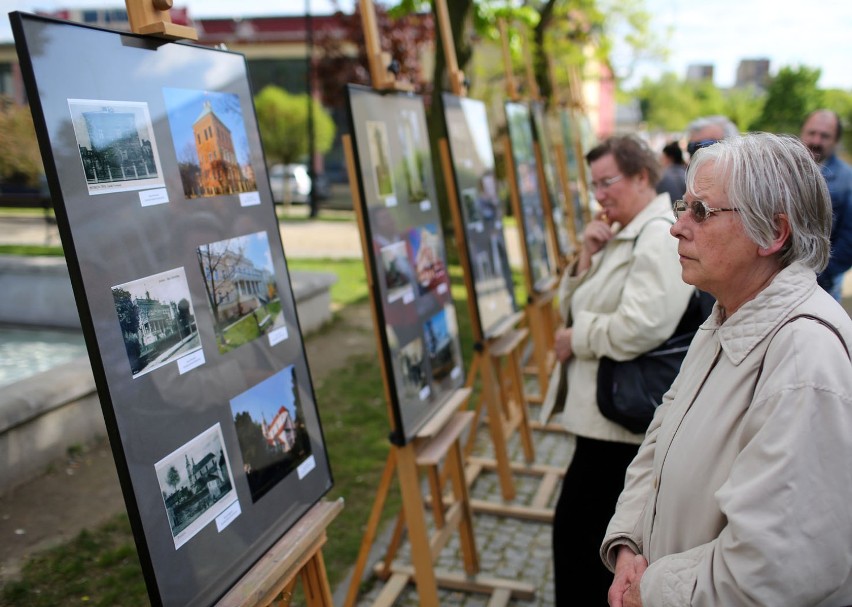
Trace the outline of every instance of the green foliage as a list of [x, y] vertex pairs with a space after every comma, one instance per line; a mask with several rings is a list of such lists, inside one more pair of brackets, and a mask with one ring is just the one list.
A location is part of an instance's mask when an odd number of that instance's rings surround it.
[[[309, 154], [308, 124], [308, 96], [304, 94], [293, 95], [276, 86], [266, 86], [255, 97], [255, 107], [257, 112], [258, 124], [267, 158], [270, 162], [297, 163]], [[318, 153], [324, 153], [330, 150], [335, 136], [335, 125], [329, 113], [315, 100], [311, 100], [315, 148]]]
[[5, 103], [0, 98], [0, 181], [6, 181], [19, 185], [38, 186], [39, 178], [43, 171], [42, 164], [30, 110], [28, 106], [18, 106], [11, 103]]
[[810, 112], [823, 106], [823, 92], [816, 86], [822, 71], [818, 68], [810, 68], [806, 66], [792, 67], [786, 66], [781, 68], [777, 74], [769, 83], [766, 99], [762, 112], [751, 125], [750, 130], [799, 135], [802, 119]]

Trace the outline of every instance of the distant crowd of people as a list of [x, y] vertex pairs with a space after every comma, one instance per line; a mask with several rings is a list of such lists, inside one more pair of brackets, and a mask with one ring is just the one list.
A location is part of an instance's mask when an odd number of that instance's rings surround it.
[[[585, 228], [578, 257], [563, 273], [558, 293], [563, 325], [555, 334], [555, 354], [568, 378], [562, 421], [577, 443], [555, 510], [553, 540], [556, 606], [851, 606], [852, 597], [852, 321], [839, 303], [843, 276], [852, 264], [852, 169], [836, 155], [843, 128], [838, 114], [822, 108], [805, 117], [799, 137], [755, 133], [743, 134], [724, 116], [703, 117], [689, 124], [686, 149], [671, 141], [659, 156], [635, 135], [610, 137], [586, 154], [599, 213]], [[641, 430], [612, 414], [612, 395], [626, 388], [641, 393], [633, 383], [616, 385], [612, 369], [648, 376], [656, 372], [651, 360], [682, 333], [698, 298], [707, 294], [716, 299], [711, 312], [693, 324], [691, 341], [680, 356], [680, 371]]]

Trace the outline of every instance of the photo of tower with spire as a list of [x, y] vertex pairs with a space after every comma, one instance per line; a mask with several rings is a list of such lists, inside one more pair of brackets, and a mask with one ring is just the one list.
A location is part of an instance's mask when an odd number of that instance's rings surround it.
[[237, 194], [257, 190], [255, 174], [252, 168], [248, 141], [239, 98], [236, 94], [209, 92], [183, 89], [164, 88], [163, 93], [168, 111], [169, 123], [178, 161], [178, 165], [185, 197], [192, 198]]

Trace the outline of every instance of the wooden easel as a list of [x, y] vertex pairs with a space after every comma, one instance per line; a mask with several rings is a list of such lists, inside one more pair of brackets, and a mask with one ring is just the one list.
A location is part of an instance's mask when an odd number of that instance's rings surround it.
[[326, 541], [326, 528], [343, 508], [343, 498], [333, 502], [322, 501], [309, 510], [243, 577], [225, 596], [216, 603], [216, 607], [285, 607], [290, 604], [296, 582], [301, 579], [307, 607], [333, 607], [331, 592], [327, 579], [325, 566], [321, 550]]
[[[402, 495], [403, 509], [384, 561], [377, 566], [377, 574], [388, 581], [373, 605], [390, 606], [411, 580], [415, 580], [420, 606], [438, 607], [437, 585], [491, 594], [490, 605], [506, 605], [513, 595], [521, 599], [532, 599], [536, 592], [530, 584], [479, 575], [479, 562], [473, 530], [470, 502], [461, 453], [461, 435], [469, 429], [473, 413], [464, 411], [471, 389], [463, 388], [455, 392], [418, 432], [414, 440], [392, 444], [356, 563], [344, 605], [350, 607], [355, 604], [361, 579], [391, 483], [396, 469]], [[370, 0], [360, 0], [374, 89], [399, 90], [395, 78], [387, 71], [388, 57], [382, 58], [373, 5]], [[362, 244], [362, 252], [368, 281], [372, 281], [364, 205], [360, 195], [353, 144], [350, 136], [343, 136], [343, 143]], [[460, 534], [465, 574], [434, 571], [434, 561], [455, 530]], [[434, 525], [438, 531], [429, 539], [418, 473], [424, 470], [431, 488]], [[403, 566], [392, 562], [401, 542], [403, 524], [407, 527], [411, 550], [412, 566]], [[453, 503], [445, 505], [440, 479], [440, 461], [445, 461], [453, 492]], [[382, 351], [378, 320], [380, 302], [371, 283], [371, 307], [376, 333], [378, 351]], [[393, 372], [386, 363], [381, 368], [389, 417], [393, 419], [389, 375]], [[392, 433], [399, 438], [401, 428]]]
[[[290, 604], [296, 583], [301, 579], [307, 607], [334, 607], [321, 550], [327, 539], [326, 528], [343, 508], [343, 498], [333, 502], [322, 501], [316, 504], [262, 556], [260, 560], [216, 603], [216, 607], [285, 607]], [[197, 32], [192, 28], [173, 24], [169, 13], [173, 0], [125, 0], [131, 29], [135, 33], [170, 39], [198, 40]]]
[[[524, 373], [535, 375], [539, 389], [538, 393], [525, 396], [526, 401], [532, 403], [541, 403], [547, 391], [551, 371], [555, 363], [553, 349], [556, 324], [553, 302], [557, 283], [556, 277], [552, 277], [549, 284], [542, 286], [537, 292], [530, 270], [530, 265], [527, 253], [526, 235], [523, 229], [519, 229], [522, 253], [524, 260], [524, 273], [527, 286], [528, 300], [525, 310], [532, 346], [532, 363], [523, 369]], [[520, 188], [514, 166], [510, 138], [506, 135], [503, 140], [511, 202], [515, 216], [522, 225], [523, 210], [520, 198]], [[505, 22], [499, 19], [498, 24], [501, 36], [505, 69], [507, 92], [509, 99], [517, 101], [519, 99], [512, 66], [512, 62]]]
[[578, 183], [584, 218], [584, 223], [588, 224], [591, 220], [591, 199], [588, 187], [588, 178], [584, 159], [585, 153], [579, 131], [579, 117], [585, 114], [585, 109], [582, 87], [582, 81], [578, 66], [569, 66], [568, 71], [569, 93], [569, 110], [573, 124], [578, 126], [572, 129], [572, 136], [575, 154], [577, 159]]

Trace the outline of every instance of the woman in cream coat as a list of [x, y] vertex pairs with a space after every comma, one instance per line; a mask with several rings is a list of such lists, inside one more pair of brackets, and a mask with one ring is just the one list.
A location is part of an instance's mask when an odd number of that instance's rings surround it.
[[726, 140], [698, 152], [690, 165], [686, 201], [676, 205], [677, 223], [671, 228], [678, 241], [683, 280], [717, 296], [716, 307], [696, 335], [679, 374], [658, 410], [632, 465], [600, 552], [615, 575], [608, 599], [613, 607], [656, 606], [852, 606], [852, 365], [848, 345], [852, 343], [852, 322], [846, 312], [816, 284], [816, 273], [828, 263], [831, 208], [827, 187], [807, 149], [797, 139], [755, 134]]
[[599, 358], [605, 356], [618, 360], [629, 360], [660, 345], [673, 334], [694, 289], [681, 281], [675, 241], [669, 233], [672, 222], [669, 194], [656, 195], [655, 187], [660, 171], [655, 154], [640, 139], [625, 135], [608, 139], [587, 154], [597, 200], [602, 207], [602, 216], [589, 224], [583, 234], [583, 247], [577, 263], [566, 271], [560, 289], [560, 308], [570, 327], [557, 331], [555, 348], [558, 359], [567, 365], [568, 390], [563, 414], [566, 428], [576, 436], [576, 450], [565, 477], [555, 513], [553, 535], [556, 605], [605, 605], [607, 592], [612, 577], [598, 559], [599, 546], [623, 483], [624, 473], [643, 437], [601, 416], [596, 403], [596, 379]]

